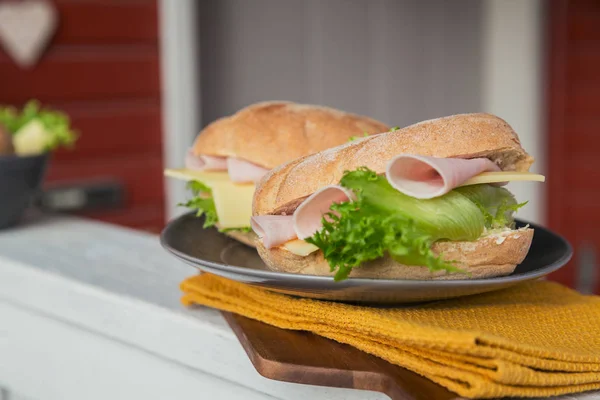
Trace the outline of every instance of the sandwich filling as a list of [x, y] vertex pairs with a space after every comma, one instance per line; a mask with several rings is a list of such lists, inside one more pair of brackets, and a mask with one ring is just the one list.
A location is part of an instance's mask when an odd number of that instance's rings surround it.
[[164, 173], [168, 176], [188, 181], [187, 187], [193, 195], [187, 202], [179, 204], [196, 211], [197, 216], [205, 215], [204, 228], [215, 226], [221, 231], [250, 231], [249, 221], [251, 217], [252, 199], [255, 189], [255, 185], [269, 170], [239, 158], [202, 155], [194, 155], [190, 150], [186, 156], [185, 169], [168, 170]]
[[427, 267], [433, 271], [462, 272], [456, 264], [431, 251], [432, 244], [438, 241], [474, 241], [487, 234], [515, 228], [513, 213], [526, 204], [517, 202], [512, 194], [501, 185], [510, 180], [525, 180], [544, 181], [543, 176], [529, 173], [500, 172], [498, 167], [488, 159], [454, 159], [402, 155], [390, 160], [385, 174], [380, 175], [365, 167], [344, 174], [339, 184], [325, 187], [305, 199], [291, 215], [266, 215], [252, 217], [252, 227], [267, 248], [281, 247], [298, 255], [305, 256], [320, 249], [338, 281], [347, 278], [352, 270], [365, 262], [377, 259], [387, 254], [401, 264]]

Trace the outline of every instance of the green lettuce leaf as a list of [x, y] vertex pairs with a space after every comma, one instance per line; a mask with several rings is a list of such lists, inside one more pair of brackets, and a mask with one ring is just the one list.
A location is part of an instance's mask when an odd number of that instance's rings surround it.
[[451, 192], [443, 196], [432, 199], [422, 200], [403, 194], [392, 187], [384, 176], [380, 176], [365, 167], [354, 171], [346, 173], [341, 180], [341, 185], [354, 191], [358, 197], [357, 201], [365, 211], [382, 217], [393, 216], [407, 222], [411, 220], [416, 224], [419, 230], [427, 233], [436, 240], [441, 239], [456, 240], [476, 240], [481, 234], [484, 227], [484, 221], [483, 216], [476, 205], [467, 198], [456, 192]]
[[245, 227], [227, 228], [223, 228], [219, 229], [219, 232], [223, 232], [224, 233], [233, 231], [237, 231], [245, 233], [248, 233], [252, 231], [252, 228], [249, 226]]
[[189, 181], [187, 184], [187, 189], [191, 190], [192, 192], [195, 196], [206, 195], [212, 195], [212, 190], [207, 186], [201, 182], [197, 181]]
[[323, 218], [323, 229], [305, 241], [315, 245], [323, 251], [332, 271], [336, 271], [335, 280], [344, 280], [354, 267], [388, 254], [399, 262], [406, 265], [425, 266], [432, 270], [460, 271], [453, 263], [443, 260], [431, 250], [431, 245], [438, 240], [476, 240], [484, 230], [484, 218], [477, 205], [461, 194], [451, 192], [444, 196], [429, 200], [419, 200], [403, 194], [393, 188], [385, 178], [366, 168], [361, 168], [355, 171], [347, 172], [342, 178], [341, 185], [354, 191], [357, 196], [357, 200], [331, 205], [332, 212]]
[[428, 267], [431, 271], [444, 270], [451, 272], [462, 272], [453, 262], [444, 260], [431, 250], [431, 245], [438, 240], [471, 241], [478, 239], [486, 229], [498, 228], [514, 224], [513, 212], [525, 204], [517, 204], [512, 195], [506, 189], [485, 185], [470, 186], [454, 190], [438, 198], [422, 200], [405, 195], [393, 188], [385, 178], [366, 168], [362, 168], [346, 173], [341, 180], [341, 185], [353, 191], [357, 195], [357, 200], [331, 205], [331, 212], [323, 218], [323, 229], [305, 240], [320, 248], [332, 271], [336, 271], [335, 280], [347, 279], [352, 269], [366, 262], [388, 255], [404, 265]]
[[214, 201], [211, 196], [212, 192], [209, 187], [198, 181], [189, 181], [187, 184], [187, 188], [191, 190], [194, 197], [185, 203], [180, 203], [179, 206], [184, 206], [193, 210], [196, 210], [196, 216], [201, 217], [199, 216], [205, 215], [205, 220], [203, 226], [205, 228], [212, 227], [218, 222], [218, 218]]
[[466, 197], [478, 206], [484, 217], [486, 229], [498, 229], [507, 227], [513, 229], [515, 225], [514, 220], [514, 213], [519, 209], [527, 204], [527, 202], [517, 203], [513, 195], [507, 189], [486, 184], [466, 186], [453, 190]]
[[3, 125], [8, 131], [14, 135], [23, 127], [32, 121], [37, 120], [43, 125], [48, 135], [43, 146], [47, 152], [61, 146], [70, 147], [75, 143], [78, 137], [77, 132], [71, 129], [69, 116], [64, 113], [59, 111], [47, 109], [43, 109], [38, 101], [33, 100], [28, 102], [20, 113], [15, 107], [4, 107], [0, 106], [0, 125]]

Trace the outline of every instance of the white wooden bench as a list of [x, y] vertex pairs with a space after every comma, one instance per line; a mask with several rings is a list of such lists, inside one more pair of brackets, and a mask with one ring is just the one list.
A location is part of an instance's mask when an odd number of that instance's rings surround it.
[[187, 309], [180, 305], [179, 281], [195, 273], [194, 269], [176, 260], [160, 247], [157, 236], [82, 219], [62, 217], [47, 217], [14, 229], [0, 231], [0, 400], [187, 399], [284, 399], [288, 400], [327, 399], [386, 399], [381, 393], [284, 383], [263, 378], [254, 369], [234, 335], [217, 311], [205, 308]]

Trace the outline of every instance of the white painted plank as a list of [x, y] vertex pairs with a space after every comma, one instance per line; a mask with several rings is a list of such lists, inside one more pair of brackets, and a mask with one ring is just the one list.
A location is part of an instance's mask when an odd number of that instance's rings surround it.
[[181, 280], [196, 271], [175, 259], [160, 247], [158, 236], [105, 224], [67, 217], [48, 217], [14, 229], [0, 231], [0, 258], [13, 261], [76, 280], [126, 296], [136, 298], [160, 306], [175, 310], [179, 309], [179, 293], [175, 289]]
[[0, 392], [0, 400], [44, 400], [42, 399], [34, 399], [33, 397], [25, 396], [23, 394], [12, 391], [5, 390], [4, 393], [1, 389]]
[[[6, 400], [38, 400], [31, 397], [22, 395], [23, 394], [13, 392], [9, 392], [9, 398]], [[41, 399], [39, 400], [43, 400], [45, 399]]]
[[176, 260], [160, 247], [156, 236], [102, 224], [75, 219], [48, 219], [42, 223], [0, 233], [0, 297], [22, 307], [74, 325], [151, 353], [160, 358], [193, 368], [284, 399], [302, 399], [306, 397], [336, 399], [369, 398], [385, 398], [382, 394], [292, 384], [273, 381], [260, 377], [255, 371], [234, 335], [216, 311], [202, 308], [195, 310], [186, 309], [179, 304], [179, 282], [196, 271]]
[[168, 363], [143, 351], [61, 323], [53, 319], [25, 312], [17, 307], [0, 302], [0, 314], [7, 323], [2, 329], [0, 340], [0, 374], [15, 393], [41, 400], [71, 400], [142, 399], [153, 400], [194, 398], [205, 399], [219, 398], [232, 399], [264, 400], [272, 397], [217, 378], [175, 363]]
[[[387, 397], [379, 393], [291, 384], [269, 380], [258, 375], [247, 358], [241, 346], [218, 312], [206, 308], [186, 309], [179, 304], [178, 282], [196, 270], [174, 260], [158, 245], [156, 236], [84, 220], [55, 218], [36, 224], [0, 233], [0, 336], [0, 385], [33, 399], [73, 398], [66, 380], [70, 373], [88, 383], [94, 377], [85, 375], [91, 370], [96, 378], [103, 377], [105, 383], [127, 386], [132, 382], [113, 375], [101, 361], [101, 357], [120, 360], [122, 356], [130, 360], [121, 362], [131, 371], [138, 371], [138, 362], [155, 371], [170, 370], [163, 374], [166, 385], [182, 383], [184, 390], [197, 387], [189, 373], [201, 381], [201, 387], [234, 387], [242, 393], [263, 393], [279, 399], [382, 399]], [[77, 368], [87, 371], [64, 372], [62, 361], [77, 362]], [[600, 393], [567, 397], [567, 399], [592, 399]], [[40, 357], [45, 357], [41, 368], [36, 370]], [[170, 375], [178, 375], [180, 370], [186, 372], [170, 381]], [[89, 366], [77, 357], [84, 357], [93, 367]]]

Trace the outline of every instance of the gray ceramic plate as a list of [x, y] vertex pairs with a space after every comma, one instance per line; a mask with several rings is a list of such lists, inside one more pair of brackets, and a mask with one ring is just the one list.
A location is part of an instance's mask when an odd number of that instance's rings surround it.
[[[530, 251], [522, 264], [518, 266], [513, 274], [503, 277], [474, 280], [461, 280], [439, 281], [366, 279], [351, 278], [337, 283], [329, 277], [274, 272], [267, 269], [255, 250], [231, 239], [214, 229], [202, 229], [203, 220], [189, 213], [175, 219], [168, 224], [161, 236], [161, 243], [167, 250], [183, 261], [203, 271], [270, 290], [298, 296], [318, 299], [364, 303], [410, 303], [444, 299], [481, 293], [505, 288], [524, 282], [542, 277], [558, 269], [569, 261], [572, 255], [572, 248], [562, 237], [544, 228], [530, 224], [536, 230]], [[518, 221], [518, 226], [522, 226], [524, 222]]]

